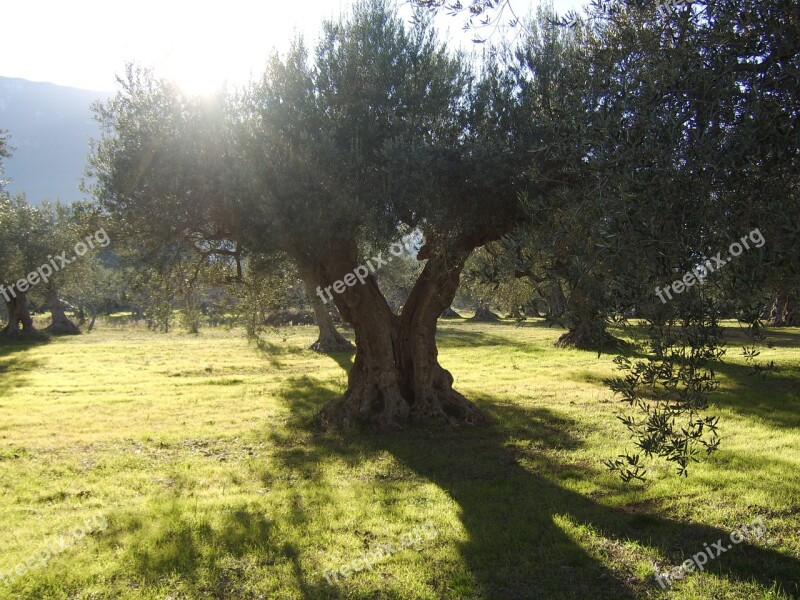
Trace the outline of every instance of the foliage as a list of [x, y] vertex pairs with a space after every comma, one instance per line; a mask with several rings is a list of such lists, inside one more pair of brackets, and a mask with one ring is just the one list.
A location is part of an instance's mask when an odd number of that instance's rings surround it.
[[0, 249], [2, 249], [2, 260], [0, 264], [0, 282], [10, 285], [25, 277], [43, 264], [48, 262], [48, 257], [56, 253], [53, 241], [56, 231], [53, 221], [47, 210], [41, 210], [30, 204], [22, 194], [17, 194], [12, 197], [0, 197]]
[[[797, 194], [796, 169], [800, 137], [786, 134], [794, 130], [797, 115], [786, 109], [798, 95], [797, 78], [786, 76], [798, 67], [797, 21], [786, 3], [694, 3], [659, 12], [655, 6], [621, 1], [593, 4], [589, 11], [588, 48], [595, 76], [590, 82], [600, 110], [588, 111], [595, 130], [588, 135], [593, 154], [589, 162], [609, 201], [594, 242], [614, 275], [608, 284], [623, 304], [637, 306], [648, 320], [657, 340], [653, 355], [633, 365], [620, 360], [630, 376], [613, 381], [612, 389], [640, 411], [641, 418], [625, 417], [626, 424], [637, 436], [640, 450], [676, 461], [682, 475], [700, 447], [712, 452], [717, 446], [715, 416], [697, 416], [707, 405], [706, 394], [714, 389], [714, 370], [708, 362], [723, 355], [716, 332], [717, 311], [722, 298], [743, 308], [761, 298], [764, 281], [776, 277], [797, 278], [781, 220], [799, 218], [796, 209], [785, 213], [786, 201]], [[654, 285], [681, 275], [758, 225], [770, 244], [737, 258], [715, 284], [716, 298], [700, 304], [690, 296], [671, 301], [671, 310], [663, 311], [652, 298]], [[612, 463], [627, 479], [641, 472], [638, 455]], [[653, 403], [642, 399], [640, 387], [662, 386]], [[751, 314], [747, 324], [758, 324]]]
[[473, 33], [473, 43], [482, 44], [491, 41], [500, 30], [505, 32], [510, 31], [518, 31], [525, 28], [526, 23], [517, 15], [510, 0], [469, 0], [465, 5], [459, 0], [410, 0], [414, 6], [425, 11], [434, 12], [443, 10], [451, 16], [463, 17], [463, 30]]
[[506, 255], [500, 243], [491, 243], [473, 253], [468, 261], [463, 275], [458, 297], [462, 303], [466, 303], [473, 307], [496, 307], [522, 320], [525, 316], [525, 310], [534, 304], [538, 293], [529, 278], [519, 277], [513, 272], [498, 272], [502, 264], [507, 264], [502, 260]]
[[231, 304], [229, 310], [232, 324], [244, 327], [247, 337], [258, 342], [264, 332], [274, 332], [275, 328], [267, 325], [269, 315], [290, 305], [296, 306], [300, 305], [299, 296], [304, 293], [298, 289], [297, 275], [295, 270], [285, 257], [279, 255], [256, 255], [250, 262], [242, 278], [236, 282], [231, 298]]
[[[693, 315], [681, 317], [680, 323], [670, 320], [663, 324], [650, 324], [649, 333], [652, 355], [633, 361], [624, 356], [616, 356], [617, 369], [625, 375], [607, 379], [606, 384], [620, 399], [637, 412], [619, 417], [636, 441], [635, 444], [646, 457], [659, 456], [677, 465], [677, 474], [686, 476], [689, 462], [696, 462], [701, 446], [708, 455], [718, 449], [720, 440], [717, 434], [718, 416], [703, 414], [709, 405], [708, 394], [719, 387], [713, 364], [722, 357], [724, 343], [716, 309], [711, 302], [704, 302], [699, 298]], [[606, 462], [607, 467], [618, 472], [623, 480], [642, 479], [646, 469], [639, 453], [627, 454]]]
[[0, 196], [7, 194], [5, 190], [5, 185], [7, 184], [7, 180], [2, 178], [4, 168], [3, 159], [11, 157], [11, 149], [8, 144], [9, 136], [7, 132], [3, 130], [0, 130]]

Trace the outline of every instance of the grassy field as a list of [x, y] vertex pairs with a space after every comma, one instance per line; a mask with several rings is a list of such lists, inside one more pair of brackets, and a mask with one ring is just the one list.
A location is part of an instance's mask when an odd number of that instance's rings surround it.
[[[337, 436], [313, 431], [309, 418], [322, 404], [343, 391], [352, 355], [322, 356], [305, 349], [315, 338], [314, 327], [288, 327], [261, 349], [247, 343], [240, 332], [206, 328], [199, 335], [150, 333], [139, 329], [102, 327], [93, 333], [40, 345], [0, 347], [0, 573], [0, 598], [737, 598], [800, 598], [800, 330], [776, 330], [762, 358], [775, 361], [781, 370], [764, 381], [751, 377], [737, 353], [736, 331], [731, 330], [731, 353], [719, 368], [722, 385], [712, 407], [721, 417], [722, 449], [707, 462], [693, 467], [688, 479], [678, 479], [669, 467], [657, 464], [647, 484], [624, 485], [600, 463], [624, 449], [628, 438], [602, 380], [612, 373], [612, 356], [552, 347], [560, 331], [537, 322], [523, 326], [453, 322], [440, 325], [441, 362], [454, 373], [457, 387], [491, 416], [488, 426], [457, 429], [418, 429], [386, 435]], [[760, 517], [767, 532], [734, 546], [682, 580], [662, 589], [653, 575], [677, 566]], [[369, 567], [346, 577], [324, 575], [363, 557], [370, 551]], [[393, 543], [381, 556], [372, 550]]]

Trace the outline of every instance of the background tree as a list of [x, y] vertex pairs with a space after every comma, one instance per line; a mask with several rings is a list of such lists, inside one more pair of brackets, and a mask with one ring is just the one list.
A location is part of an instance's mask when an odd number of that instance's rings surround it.
[[791, 286], [783, 284], [775, 294], [775, 298], [769, 312], [768, 321], [768, 325], [774, 327], [800, 327], [800, 290], [799, 286]]
[[76, 282], [80, 280], [79, 271], [87, 269], [87, 265], [84, 261], [87, 256], [77, 257], [71, 254], [74, 246], [86, 238], [86, 231], [76, 218], [70, 206], [57, 202], [53, 204], [45, 203], [36, 210], [45, 225], [44, 243], [50, 255], [56, 255], [61, 251], [66, 251], [68, 260], [73, 260], [68, 269], [55, 271], [46, 282], [42, 282], [40, 292], [44, 297], [44, 302], [51, 315], [51, 322], [46, 329], [47, 333], [58, 335], [80, 335], [80, 329], [65, 313], [65, 303], [62, 298], [62, 292], [68, 281], [72, 280]]
[[[28, 275], [47, 262], [50, 254], [47, 238], [51, 231], [41, 212], [27, 202], [23, 195], [15, 195], [12, 199], [7, 196], [0, 198], [0, 247], [2, 259], [0, 266], [0, 281], [4, 287], [0, 291], [5, 302], [9, 322], [0, 333], [11, 338], [33, 337], [36, 333], [29, 306], [29, 291], [33, 283], [27, 279]], [[37, 276], [33, 281], [39, 281]]]
[[[10, 157], [10, 150], [8, 146], [8, 141], [9, 137], [7, 132], [0, 130], [0, 204], [3, 208], [9, 200], [9, 196], [5, 186], [9, 181], [2, 177], [4, 170], [4, 159]], [[11, 247], [8, 245], [9, 237], [0, 233], [0, 272], [6, 273], [6, 269], [2, 265], [2, 261], [4, 261], [11, 251]], [[7, 221], [10, 217], [10, 210], [4, 209], [0, 211], [0, 229], [4, 229]], [[8, 319], [7, 305], [7, 301], [2, 303], [3, 317]], [[2, 281], [4, 284], [9, 282]]]
[[[682, 474], [699, 451], [716, 449], [716, 419], [698, 414], [707, 406], [707, 393], [715, 388], [713, 363], [721, 354], [718, 321], [723, 300], [736, 308], [735, 314], [757, 330], [763, 305], [759, 308], [765, 282], [776, 276], [796, 282], [797, 202], [785, 203], [796, 194], [797, 135], [796, 131], [797, 71], [797, 8], [782, 2], [691, 3], [666, 11], [632, 2], [593, 3], [586, 26], [593, 77], [589, 80], [588, 127], [574, 139], [591, 151], [586, 162], [607, 207], [590, 241], [613, 275], [607, 287], [616, 305], [633, 306], [650, 322], [652, 352], [650, 360], [622, 364], [626, 377], [611, 384], [639, 413], [625, 418], [642, 452], [675, 461]], [[666, 304], [653, 300], [655, 287], [679, 278], [757, 226], [772, 243], [745, 252], [712, 276], [714, 285], [695, 285]], [[637, 476], [641, 469], [638, 454], [615, 461], [625, 477]]]
[[124, 270], [117, 265], [108, 265], [109, 259], [95, 256], [86, 256], [80, 263], [76, 263], [75, 268], [61, 290], [63, 296], [74, 306], [79, 327], [86, 326], [86, 331], [92, 331], [95, 327], [99, 315], [103, 312], [112, 312], [123, 304], [123, 298], [126, 287], [126, 275]]

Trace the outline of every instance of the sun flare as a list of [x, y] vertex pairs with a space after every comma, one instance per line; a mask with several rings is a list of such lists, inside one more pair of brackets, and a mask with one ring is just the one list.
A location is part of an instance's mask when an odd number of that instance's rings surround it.
[[158, 55], [153, 57], [157, 73], [176, 84], [186, 92], [195, 95], [207, 95], [231, 85], [243, 85], [250, 77], [251, 73], [265, 63], [269, 50], [265, 47], [263, 38], [265, 34], [271, 39], [263, 25], [265, 20], [259, 11], [252, 10], [251, 19], [242, 19], [241, 11], [197, 11], [189, 12], [173, 7], [157, 22], [159, 37], [167, 42]]
[[[229, 81], [234, 78], [231, 70], [226, 69], [225, 61], [222, 56], [198, 50], [190, 53], [181, 52], [167, 61], [163, 68], [165, 77], [180, 87], [184, 92], [194, 95], [208, 95], [226, 86]], [[232, 63], [234, 58], [230, 57]]]

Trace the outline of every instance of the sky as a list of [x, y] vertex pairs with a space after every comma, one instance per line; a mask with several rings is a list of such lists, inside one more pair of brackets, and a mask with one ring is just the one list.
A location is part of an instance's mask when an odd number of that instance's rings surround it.
[[[175, 81], [191, 92], [206, 92], [225, 83], [239, 85], [260, 73], [272, 49], [285, 50], [294, 33], [303, 34], [307, 40], [314, 40], [322, 19], [336, 17], [349, 8], [351, 0], [233, 0], [204, 2], [179, 0], [139, 0], [135, 3], [115, 0], [42, 0], [36, 1], [8, 0], [4, 3], [1, 30], [5, 49], [0, 60], [0, 75], [101, 91], [116, 90], [116, 75], [121, 74], [126, 63], [132, 60], [155, 68], [158, 74]], [[469, 45], [470, 37], [461, 32], [461, 18], [442, 15], [437, 19], [441, 30], [457, 43]], [[511, 5], [521, 17], [546, 0], [511, 0]], [[562, 14], [581, 5], [581, 0], [554, 0], [555, 9]]]

